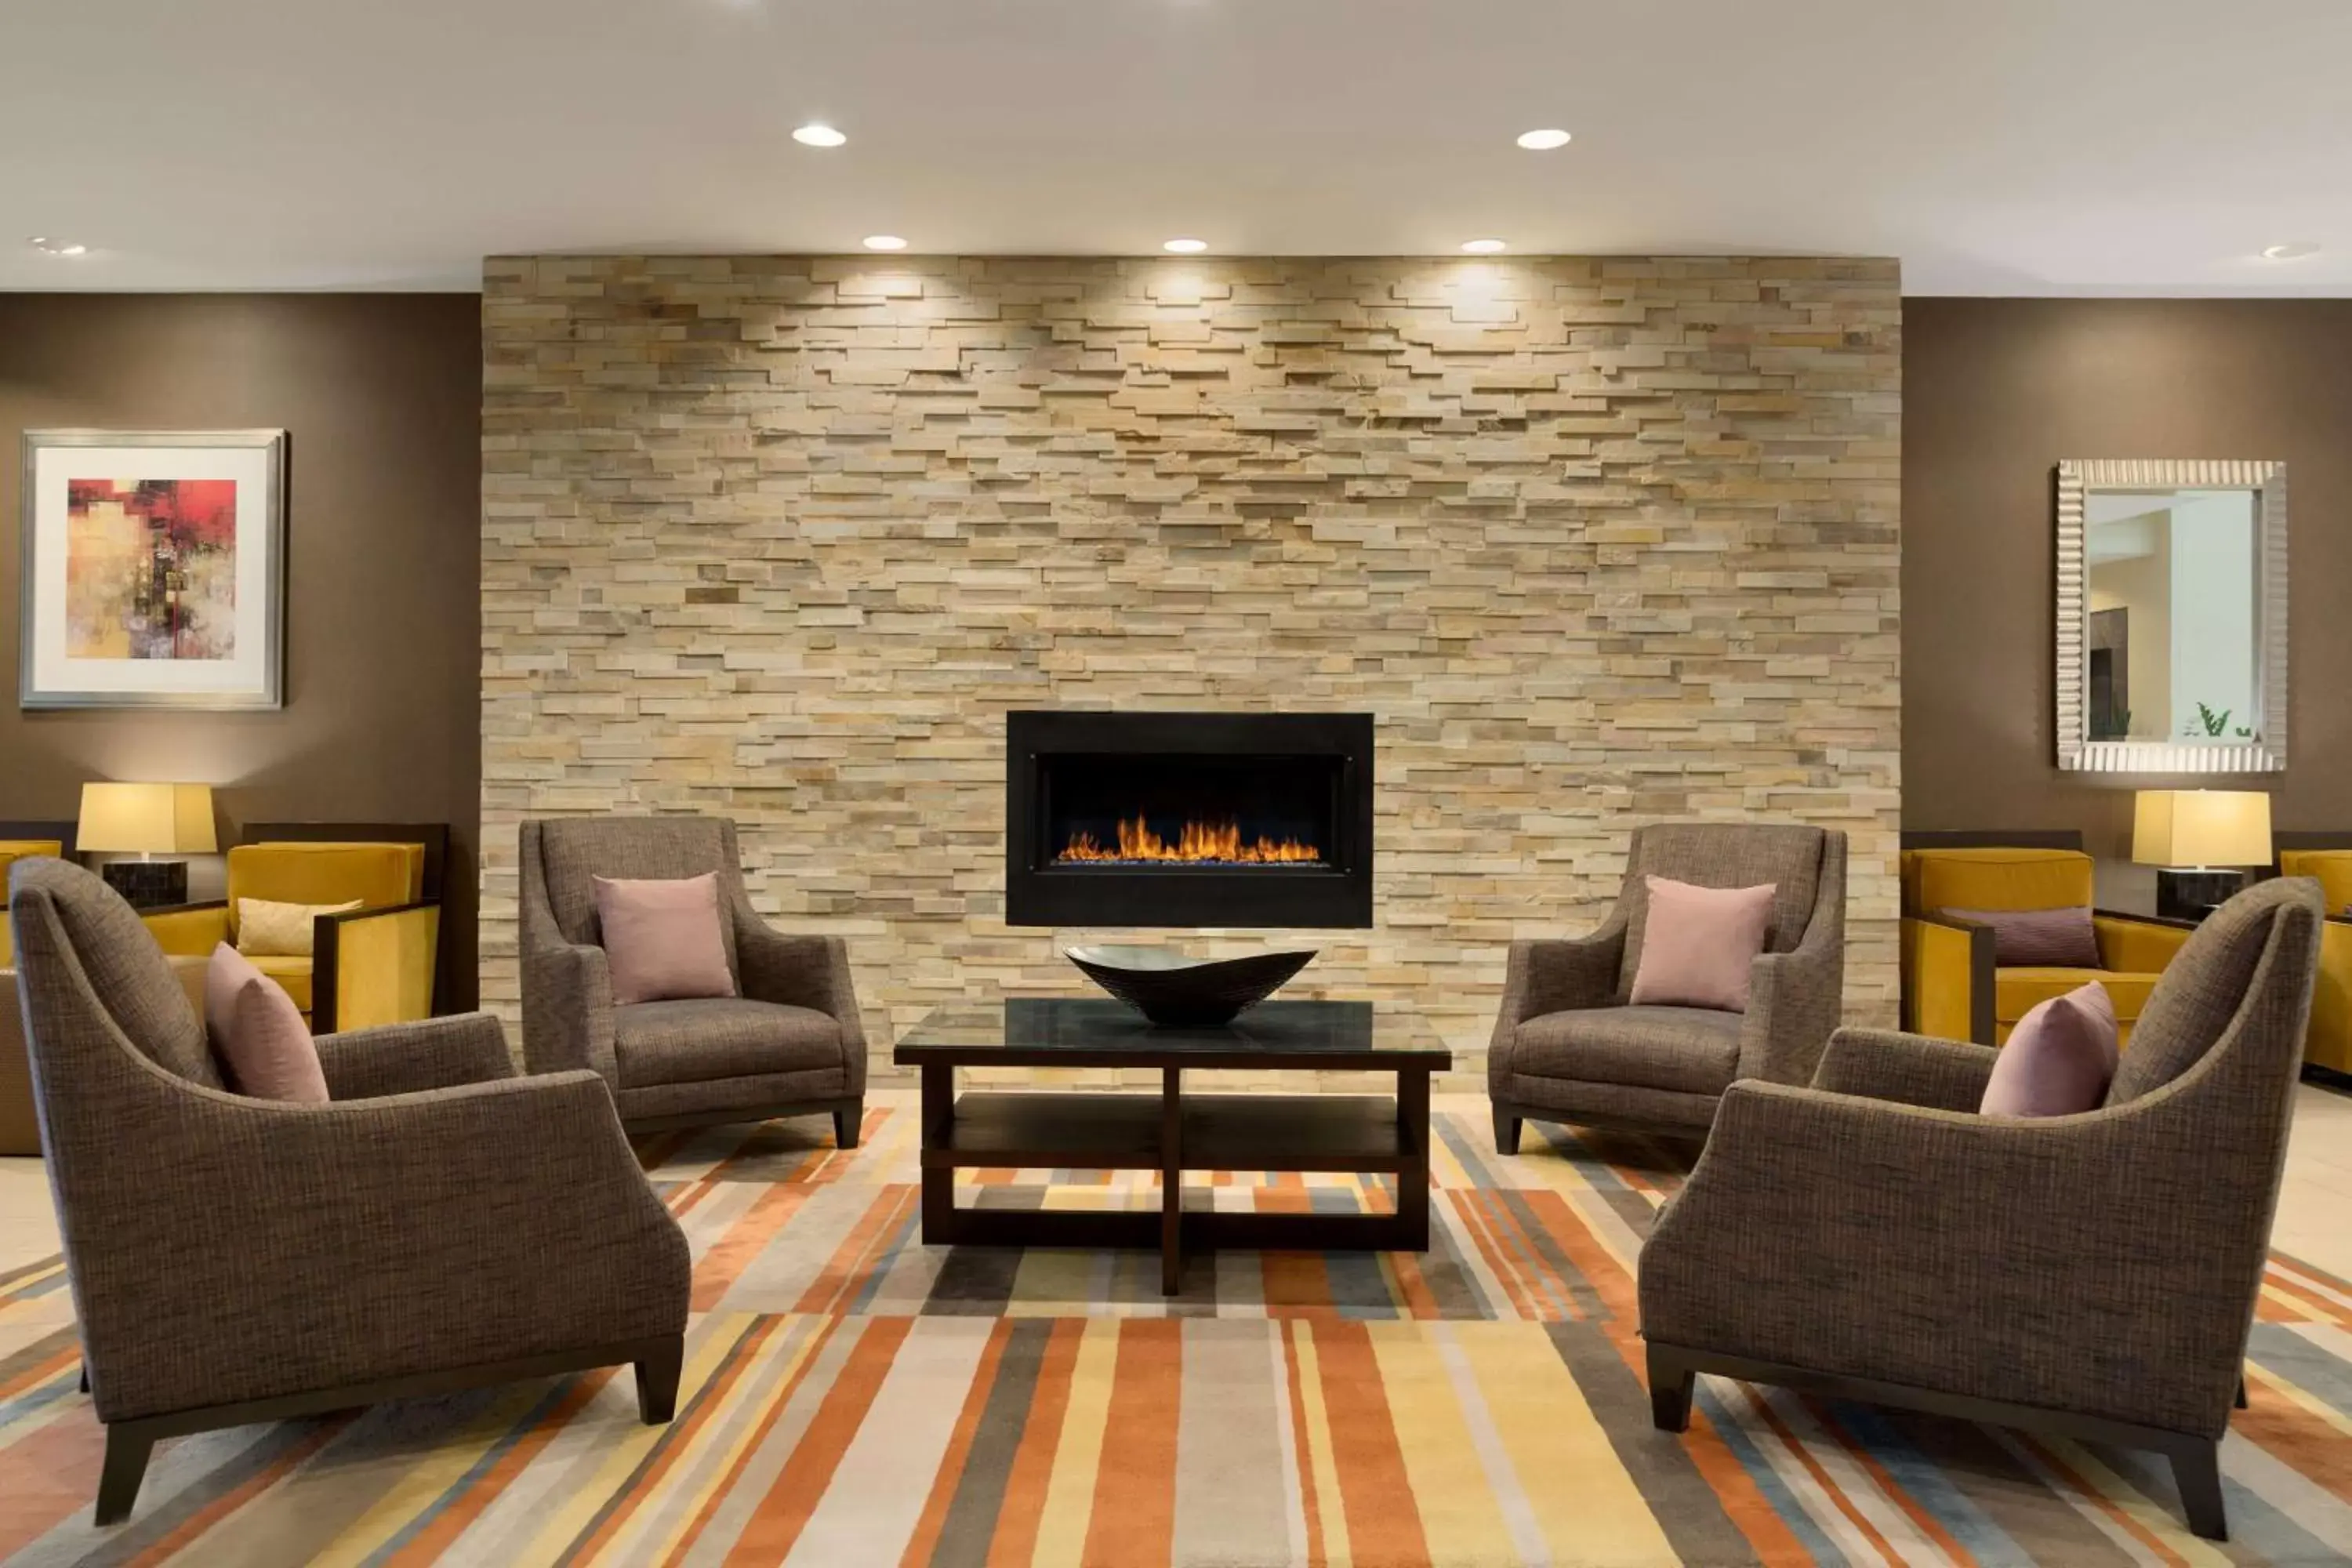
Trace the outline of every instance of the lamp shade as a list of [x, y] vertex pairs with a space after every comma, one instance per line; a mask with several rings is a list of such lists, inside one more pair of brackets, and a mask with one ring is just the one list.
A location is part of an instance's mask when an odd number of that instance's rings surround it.
[[91, 783], [84, 784], [75, 846], [78, 852], [214, 853], [216, 848], [212, 792], [209, 785], [137, 783]]
[[2245, 867], [2269, 864], [2272, 855], [2269, 796], [2260, 792], [2188, 790], [2138, 792], [2136, 802], [2133, 860], [2142, 864], [2173, 867]]

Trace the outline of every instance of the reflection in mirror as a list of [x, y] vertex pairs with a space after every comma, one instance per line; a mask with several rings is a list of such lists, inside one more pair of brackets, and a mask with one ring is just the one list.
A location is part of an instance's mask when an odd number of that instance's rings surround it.
[[2094, 742], [2187, 740], [2202, 745], [2252, 744], [2262, 736], [2259, 604], [2260, 492], [2252, 489], [2091, 489], [2084, 496], [2087, 740]]

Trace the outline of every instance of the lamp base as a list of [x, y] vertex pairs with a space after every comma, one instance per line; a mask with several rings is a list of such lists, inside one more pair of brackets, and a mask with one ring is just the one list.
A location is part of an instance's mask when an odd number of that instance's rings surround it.
[[2161, 918], [2200, 920], [2244, 888], [2244, 874], [2242, 870], [2163, 868], [2157, 870], [2157, 913]]
[[187, 861], [118, 860], [105, 863], [100, 869], [103, 880], [136, 909], [154, 909], [184, 904], [187, 900]]

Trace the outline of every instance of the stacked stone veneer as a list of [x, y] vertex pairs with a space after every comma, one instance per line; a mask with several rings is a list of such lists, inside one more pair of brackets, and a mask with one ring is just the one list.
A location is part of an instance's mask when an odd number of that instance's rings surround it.
[[[877, 1055], [929, 1005], [1011, 989], [1080, 989], [1055, 950], [1069, 934], [1003, 924], [1003, 711], [1046, 705], [1370, 710], [1378, 716], [1378, 923], [1372, 931], [1277, 934], [1324, 950], [1297, 990], [1412, 999], [1476, 1066], [1512, 937], [1579, 931], [1616, 890], [1629, 828], [1662, 817], [1802, 819], [1853, 835], [1847, 992], [1851, 1016], [1890, 1022], [1897, 989], [1899, 287], [1894, 262], [1826, 259], [1051, 259], [758, 258], [495, 258], [486, 267], [484, 454], [483, 995], [514, 1013], [515, 823], [528, 814], [711, 811], [740, 822], [754, 899], [786, 926], [846, 933]], [[1265, 936], [1231, 932], [1203, 947], [1258, 946]]]

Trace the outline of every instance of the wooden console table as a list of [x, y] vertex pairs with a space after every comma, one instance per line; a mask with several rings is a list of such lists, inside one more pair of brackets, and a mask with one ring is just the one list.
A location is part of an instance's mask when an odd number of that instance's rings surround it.
[[[1150, 1025], [1122, 1003], [1089, 998], [1011, 998], [993, 1005], [946, 1007], [931, 1013], [895, 1047], [894, 1060], [921, 1069], [921, 1235], [925, 1244], [1160, 1249], [1164, 1294], [1177, 1294], [1184, 1253], [1219, 1248], [1424, 1250], [1428, 1244], [1430, 1078], [1452, 1060], [1424, 1019], [1407, 1009], [1359, 1002], [1266, 1001], [1221, 1028], [1164, 1028]], [[1394, 1179], [1397, 1206], [1391, 1214], [1257, 1213], [1183, 1207], [1183, 1173], [1210, 1171], [1385, 1173]], [[1162, 1175], [1160, 1211], [1036, 1210], [957, 1206], [954, 1172], [967, 1167], [1156, 1170]], [[1396, 1074], [1395, 1097], [1272, 1093], [1207, 1095], [1186, 1091], [1186, 1068], [1350, 1070]], [[1161, 1075], [1158, 1093], [974, 1089], [957, 1095], [955, 1073], [961, 1067], [1154, 1068]]]

